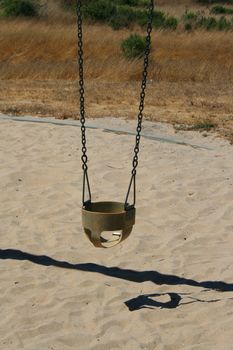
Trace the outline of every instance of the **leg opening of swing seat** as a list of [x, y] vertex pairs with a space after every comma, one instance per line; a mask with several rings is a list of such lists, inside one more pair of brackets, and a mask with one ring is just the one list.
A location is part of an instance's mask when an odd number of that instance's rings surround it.
[[100, 238], [101, 243], [103, 247], [108, 248], [113, 247], [118, 244], [119, 244], [122, 239], [122, 232], [105, 231], [101, 233]]

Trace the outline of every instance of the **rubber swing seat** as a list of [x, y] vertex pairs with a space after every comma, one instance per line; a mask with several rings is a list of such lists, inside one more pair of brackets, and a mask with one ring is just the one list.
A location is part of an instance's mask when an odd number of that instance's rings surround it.
[[[136, 211], [135, 207], [130, 207], [129, 209], [125, 209], [125, 203], [117, 202], [106, 201], [104, 202], [87, 202], [82, 208], [82, 221], [85, 233], [89, 239], [95, 247], [108, 248], [112, 247], [118, 244], [124, 240], [129, 236], [132, 231], [133, 227], [135, 223], [135, 217]], [[105, 238], [106, 234], [108, 236]]]

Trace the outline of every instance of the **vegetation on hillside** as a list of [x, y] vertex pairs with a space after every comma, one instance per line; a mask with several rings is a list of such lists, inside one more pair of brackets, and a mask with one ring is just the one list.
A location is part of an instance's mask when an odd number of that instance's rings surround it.
[[[128, 28], [137, 25], [145, 27], [148, 15], [146, 8], [149, 0], [83, 0], [83, 4], [82, 9], [84, 18], [90, 23], [94, 23], [98, 22], [107, 24], [116, 30], [123, 28]], [[215, 3], [221, 3], [224, 1], [206, 0], [194, 0], [194, 2], [203, 4], [209, 6], [209, 11], [209, 15], [204, 15], [202, 11], [198, 11], [194, 12], [186, 9], [186, 12], [179, 18], [168, 14], [156, 8], [154, 14], [153, 25], [155, 29], [174, 30], [178, 28], [190, 31], [200, 28], [207, 30], [233, 30], [233, 9], [219, 5], [210, 6]], [[25, 17], [44, 16], [46, 12], [44, 2], [42, 7], [39, 0], [0, 0], [0, 15], [3, 17], [16, 17], [21, 16]], [[76, 0], [57, 0], [63, 10], [75, 14], [76, 4]], [[228, 0], [223, 3], [233, 3], [233, 0]]]
[[229, 4], [233, 4], [233, 0], [196, 0], [196, 2], [204, 5], [208, 5], [218, 3]]
[[39, 7], [40, 7], [39, 3], [33, 0], [0, 0], [0, 2], [1, 16], [6, 17], [16, 17], [20, 16], [27, 17], [34, 17], [39, 15]]
[[233, 9], [231, 8], [227, 8], [220, 5], [215, 5], [217, 6], [213, 6], [211, 10], [211, 13], [218, 15], [219, 14], [229, 15], [233, 15]]
[[[223, 134], [233, 141], [232, 95], [233, 77], [233, 32], [229, 25], [232, 20], [232, 14], [224, 9], [233, 9], [231, 4], [216, 3], [200, 4], [195, 0], [177, 0], [171, 7], [171, 0], [157, 0], [154, 24], [155, 29], [152, 34], [152, 49], [150, 58], [149, 77], [147, 96], [147, 116], [159, 121], [164, 121], [186, 125], [195, 125], [200, 129], [215, 126]], [[17, 7], [23, 0], [0, 0], [0, 94], [0, 112], [18, 114], [23, 113], [62, 117], [78, 117], [78, 94], [77, 31], [74, 7], [76, 0], [33, 0], [24, 2], [30, 3], [36, 11], [31, 13], [23, 7]], [[143, 64], [141, 57], [144, 50], [144, 44], [146, 16], [145, 7], [147, 0], [109, 0], [112, 4], [112, 10], [115, 15], [111, 18], [97, 19], [86, 13], [83, 27], [84, 41], [84, 64], [88, 116], [117, 116], [134, 117], [137, 110], [138, 97]], [[93, 0], [83, 0], [84, 12], [89, 5], [88, 12], [93, 5]], [[7, 14], [6, 7], [13, 4], [18, 4], [14, 9], [21, 9]], [[168, 26], [164, 25], [171, 17], [178, 21], [176, 29], [170, 24], [176, 22], [172, 19]]]

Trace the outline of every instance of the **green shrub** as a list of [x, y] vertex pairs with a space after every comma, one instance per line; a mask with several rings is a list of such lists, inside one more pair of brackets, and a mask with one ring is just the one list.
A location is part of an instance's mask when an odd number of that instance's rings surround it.
[[138, 58], [142, 57], [143, 56], [146, 49], [146, 44], [147, 46], [146, 39], [146, 38], [141, 36], [137, 34], [131, 34], [127, 39], [123, 40], [121, 45], [121, 49], [124, 55], [127, 59]]
[[76, 0], [60, 0], [60, 3], [62, 7], [66, 10], [70, 10], [74, 11], [76, 10], [77, 2]]
[[145, 27], [147, 25], [148, 21], [148, 12], [145, 10], [135, 10], [135, 13], [136, 21], [140, 26]]
[[187, 31], [191, 31], [193, 28], [191, 23], [186, 23], [184, 27], [185, 30]]
[[228, 8], [218, 5], [217, 5], [213, 7], [210, 12], [214, 14], [233, 14], [233, 9]]
[[60, 0], [61, 5], [67, 7], [71, 6], [72, 7], [76, 5], [77, 1], [75, 0]]
[[184, 29], [187, 31], [191, 31], [192, 29], [197, 27], [198, 14], [190, 11], [186, 11], [184, 15], [183, 14], [182, 19], [184, 23]]
[[108, 0], [93, 0], [88, 3], [84, 5], [83, 6], [83, 12], [84, 16], [92, 20], [97, 21], [105, 22], [105, 21], [109, 22], [116, 14], [117, 12], [117, 8], [115, 4]]
[[217, 28], [218, 24], [217, 20], [213, 17], [204, 17], [204, 16], [200, 18], [197, 23], [198, 26], [208, 30], [212, 30]]
[[120, 6], [118, 7], [117, 8], [116, 13], [111, 19], [109, 23], [112, 27], [114, 29], [118, 29], [126, 27], [127, 28], [129, 27], [131, 23], [136, 21], [137, 17], [136, 13], [131, 7], [127, 6]]
[[138, 0], [138, 6], [145, 7], [147, 7], [149, 4], [149, 0]]
[[185, 30], [189, 30], [198, 28], [202, 28], [208, 30], [229, 30], [233, 29], [233, 21], [228, 20], [223, 16], [219, 19], [214, 18], [216, 17], [207, 17], [203, 16], [199, 13], [186, 12], [184, 16], [182, 18], [184, 22], [184, 28]]
[[177, 28], [178, 24], [178, 20], [174, 17], [169, 17], [167, 18], [166, 19], [164, 24], [164, 28], [171, 29], [171, 30], [175, 30]]
[[192, 12], [190, 11], [186, 11], [182, 18], [183, 20], [183, 21], [187, 22], [188, 21], [194, 21], [196, 20], [198, 16], [197, 13]]
[[216, 29], [218, 25], [217, 21], [214, 17], [210, 17], [206, 19], [206, 24], [204, 25], [207, 30], [209, 30]]
[[12, 1], [6, 0], [2, 0], [1, 3], [2, 10], [3, 12], [3, 16], [9, 16], [15, 17], [19, 16], [30, 17], [38, 16], [39, 7], [38, 6], [33, 0], [10, 0]]
[[153, 21], [153, 25], [155, 28], [159, 28], [163, 27], [166, 20], [165, 14], [161, 11], [154, 11]]
[[[135, 7], [135, 5], [140, 5], [146, 1], [148, 4], [148, 0], [90, 0], [85, 2], [84, 1], [83, 10], [84, 18], [88, 18], [93, 21], [102, 22], [108, 23], [113, 29], [128, 28], [132, 23], [136, 23], [144, 27], [148, 24], [148, 10]], [[166, 17], [162, 11], [154, 11], [153, 16], [153, 26], [156, 28], [162, 28], [175, 30], [178, 24], [178, 20], [174, 17]], [[73, 1], [74, 0], [60, 0], [72, 7]]]
[[217, 3], [222, 3], [233, 4], [233, 0], [197, 0], [195, 1], [204, 5], [207, 5]]
[[[116, 14], [112, 17], [110, 21], [110, 25], [115, 29], [119, 29], [125, 27], [129, 27], [131, 23], [137, 23], [144, 28], [148, 22], [148, 11], [140, 9], [133, 8], [129, 6], [117, 6], [116, 10]], [[160, 11], [154, 11], [153, 22], [153, 26], [156, 28], [162, 28], [175, 30], [178, 24], [178, 20], [174, 17], [166, 17], [164, 13]]]
[[217, 26], [218, 26], [218, 30], [229, 30], [233, 29], [233, 21], [231, 21], [227, 20], [223, 15], [218, 21]]
[[115, 2], [120, 5], [136, 6], [138, 6], [139, 2], [138, 0], [116, 0]]

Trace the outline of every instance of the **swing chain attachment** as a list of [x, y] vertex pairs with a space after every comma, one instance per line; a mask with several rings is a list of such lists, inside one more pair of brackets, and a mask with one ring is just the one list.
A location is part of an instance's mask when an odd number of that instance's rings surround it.
[[[148, 22], [147, 27], [146, 46], [144, 56], [144, 67], [142, 75], [142, 79], [140, 97], [139, 112], [138, 117], [138, 121], [135, 147], [134, 148], [134, 155], [132, 163], [133, 168], [131, 172], [131, 177], [126, 197], [125, 202], [125, 210], [129, 210], [135, 207], [136, 201], [136, 177], [138, 162], [138, 157], [140, 142], [142, 126], [143, 113], [144, 109], [145, 93], [147, 82], [148, 69], [149, 61], [149, 57], [151, 49], [151, 35], [153, 24], [154, 4], [154, 0], [151, 0], [148, 7]], [[133, 184], [133, 204], [129, 206], [128, 200], [132, 186]]]
[[[78, 49], [79, 73], [80, 110], [80, 118], [82, 137], [82, 151], [83, 187], [83, 197], [82, 220], [84, 231], [88, 238], [93, 244], [96, 247], [110, 248], [126, 239], [132, 231], [135, 222], [136, 208], [135, 210], [136, 194], [136, 171], [138, 164], [138, 157], [143, 117], [145, 93], [147, 80], [147, 75], [151, 42], [151, 35], [153, 18], [154, 4], [154, 0], [150, 0], [150, 4], [148, 4], [148, 20], [146, 42], [146, 46], [144, 56], [144, 66], [141, 87], [137, 130], [135, 148], [134, 146], [133, 168], [131, 174], [131, 178], [125, 202], [97, 202], [93, 203], [91, 200], [91, 194], [88, 176], [88, 162], [86, 142], [85, 112], [84, 95], [83, 45], [82, 38], [82, 27], [81, 0], [77, 0]], [[134, 193], [133, 205], [128, 205], [128, 200], [132, 184]], [[85, 201], [85, 196], [86, 186], [88, 190], [89, 199]]]
[[[87, 166], [88, 160], [87, 154], [86, 139], [85, 114], [85, 110], [84, 87], [84, 81], [83, 56], [82, 25], [81, 2], [81, 0], [77, 2], [77, 17], [78, 39], [78, 50], [79, 72], [79, 82], [80, 104], [80, 121], [81, 125], [82, 143], [82, 157], [81, 155], [83, 174], [83, 192], [82, 196], [83, 206], [86, 203], [91, 202], [91, 193], [89, 180], [88, 173], [88, 164]], [[85, 200], [85, 195], [86, 185], [88, 190], [88, 201]]]
[[[138, 162], [138, 157], [140, 142], [142, 126], [143, 113], [144, 109], [145, 93], [147, 82], [148, 69], [149, 61], [149, 56], [151, 48], [151, 35], [153, 24], [154, 0], [150, 0], [148, 7], [148, 22], [147, 26], [146, 47], [144, 55], [144, 67], [142, 75], [142, 79], [140, 97], [139, 111], [138, 116], [138, 121], [136, 139], [134, 150], [134, 155], [132, 163], [133, 168], [131, 172], [131, 177], [125, 201], [125, 210], [128, 210], [134, 208], [136, 201], [136, 177]], [[89, 180], [88, 175], [88, 162], [86, 142], [85, 112], [84, 93], [84, 76], [83, 61], [82, 18], [81, 8], [82, 6], [82, 0], [77, 0], [77, 16], [78, 38], [78, 49], [79, 71], [79, 82], [80, 104], [80, 116], [82, 139], [82, 157], [81, 155], [83, 174], [83, 206], [87, 203], [91, 202], [91, 193]], [[132, 185], [133, 185], [133, 204], [129, 205], [128, 201]], [[87, 185], [89, 199], [85, 201], [85, 195], [86, 187]]]

